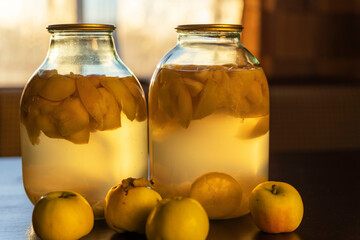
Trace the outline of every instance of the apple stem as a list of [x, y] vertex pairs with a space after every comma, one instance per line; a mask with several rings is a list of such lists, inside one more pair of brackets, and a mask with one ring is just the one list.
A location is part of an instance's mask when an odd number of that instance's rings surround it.
[[276, 185], [274, 185], [276, 184], [272, 185], [272, 193], [275, 194], [277, 193], [276, 189]]

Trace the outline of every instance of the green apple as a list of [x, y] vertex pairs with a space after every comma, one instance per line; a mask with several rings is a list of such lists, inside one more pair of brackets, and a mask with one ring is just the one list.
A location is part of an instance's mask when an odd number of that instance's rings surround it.
[[51, 192], [41, 197], [41, 199], [36, 203], [33, 211], [32, 220], [34, 230], [39, 237], [44, 240], [73, 240], [78, 239], [88, 234], [92, 230], [94, 222], [94, 215], [91, 207], [84, 197], [77, 193], [66, 191], [59, 191], [55, 192]]
[[256, 186], [253, 190], [250, 196], [249, 203], [250, 211], [256, 225], [263, 231], [269, 233], [273, 233], [292, 232], [299, 226], [302, 220], [304, 211], [302, 199], [298, 191], [294, 187], [287, 183], [283, 182], [267, 181]]

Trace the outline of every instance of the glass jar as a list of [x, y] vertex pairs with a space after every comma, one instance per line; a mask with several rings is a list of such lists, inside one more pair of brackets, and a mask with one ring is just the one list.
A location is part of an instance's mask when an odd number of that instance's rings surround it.
[[220, 25], [181, 25], [177, 27], [178, 39], [176, 46], [163, 57], [153, 75], [149, 92], [149, 128], [150, 174], [155, 183], [160, 194], [164, 197], [179, 196], [191, 196], [202, 203], [211, 219], [226, 219], [244, 215], [249, 212], [248, 203], [249, 194], [256, 185], [268, 179], [269, 125], [269, 92], [267, 80], [258, 61], [240, 42], [241, 25]]
[[35, 204], [40, 197], [50, 191], [65, 190], [70, 190], [78, 192], [88, 200], [93, 209], [96, 218], [102, 218], [105, 197], [109, 189], [123, 179], [129, 177], [147, 177], [148, 162], [147, 135], [147, 110], [143, 91], [139, 82], [129, 69], [124, 65], [118, 56], [114, 47], [112, 33], [116, 28], [112, 25], [90, 24], [66, 24], [64, 25], [49, 25], [47, 29], [51, 35], [49, 51], [44, 62], [29, 80], [24, 89], [21, 100], [20, 112], [21, 145], [24, 188], [31, 202]]

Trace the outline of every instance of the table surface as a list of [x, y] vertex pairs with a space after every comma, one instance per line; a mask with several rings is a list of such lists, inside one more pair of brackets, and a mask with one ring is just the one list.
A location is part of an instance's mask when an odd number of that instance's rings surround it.
[[[277, 154], [270, 155], [269, 179], [288, 182], [298, 189], [303, 199], [304, 205], [304, 218], [298, 229], [294, 233], [280, 234], [267, 234], [260, 231], [254, 224], [250, 215], [231, 220], [211, 221], [208, 239], [213, 240], [298, 240], [318, 239], [337, 240], [343, 239], [350, 240], [360, 239], [360, 182], [359, 178], [360, 162], [360, 151], [347, 151], [342, 152], [299, 153]], [[27, 198], [22, 185], [21, 158], [0, 158], [0, 240], [38, 239], [31, 226], [31, 217], [33, 206]], [[82, 239], [113, 240], [122, 240], [129, 239], [139, 240], [146, 239], [144, 235], [132, 234], [118, 234], [109, 229], [104, 221], [96, 221], [93, 231]]]

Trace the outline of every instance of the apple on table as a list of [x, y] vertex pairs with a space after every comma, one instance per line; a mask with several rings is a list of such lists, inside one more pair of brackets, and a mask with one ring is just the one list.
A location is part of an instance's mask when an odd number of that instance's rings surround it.
[[91, 232], [94, 224], [94, 215], [91, 207], [85, 198], [76, 192], [66, 191], [57, 191], [48, 193], [40, 198], [40, 200], [36, 203], [33, 211], [32, 220], [34, 230], [39, 237], [43, 240], [72, 240], [81, 238]]
[[304, 211], [303, 202], [299, 192], [294, 187], [287, 183], [284, 182], [268, 181], [257, 185], [253, 190], [250, 196], [249, 203], [250, 211], [256, 225], [263, 231], [269, 233], [280, 233], [291, 232], [297, 229], [302, 220]]

